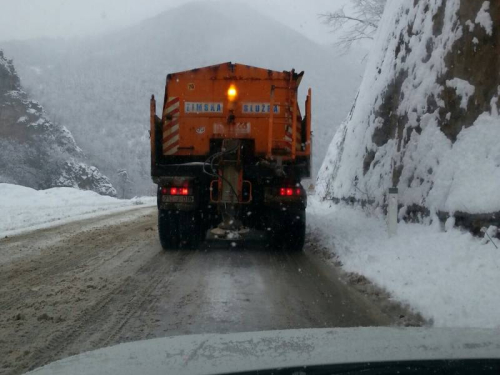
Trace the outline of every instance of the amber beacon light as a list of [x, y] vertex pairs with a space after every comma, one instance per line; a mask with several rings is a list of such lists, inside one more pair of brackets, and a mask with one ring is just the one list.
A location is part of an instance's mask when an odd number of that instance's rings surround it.
[[231, 85], [228, 90], [227, 92], [228, 98], [230, 101], [234, 101], [236, 99], [237, 95], [237, 90], [235, 86], [233, 85]]

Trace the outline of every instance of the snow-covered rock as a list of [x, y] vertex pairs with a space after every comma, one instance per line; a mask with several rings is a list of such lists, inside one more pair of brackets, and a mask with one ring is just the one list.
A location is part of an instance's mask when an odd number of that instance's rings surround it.
[[19, 78], [11, 61], [5, 58], [0, 50], [0, 182], [14, 183], [39, 189], [44, 189], [52, 187], [74, 187], [86, 190], [92, 190], [105, 195], [116, 196], [116, 191], [107, 178], [95, 167], [84, 164], [80, 160], [84, 158], [82, 151], [77, 145], [71, 133], [63, 126], [51, 122], [39, 103], [30, 99], [22, 89]]
[[335, 135], [319, 174], [317, 188], [322, 197], [371, 201], [381, 205], [385, 203], [387, 189], [394, 186], [399, 188], [401, 203], [408, 207], [447, 213], [490, 214], [500, 211], [500, 119], [498, 110], [500, 93], [500, 59], [498, 49], [500, 42], [500, 2], [479, 0], [389, 0], [353, 111]]

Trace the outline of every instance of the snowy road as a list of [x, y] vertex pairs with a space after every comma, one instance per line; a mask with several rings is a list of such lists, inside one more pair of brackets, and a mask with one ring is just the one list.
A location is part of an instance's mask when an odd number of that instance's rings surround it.
[[0, 240], [3, 256], [0, 260], [0, 374], [17, 374], [60, 358], [97, 348], [123, 342], [164, 336], [197, 333], [250, 331], [295, 328], [390, 325], [395, 321], [362, 295], [341, 281], [337, 271], [309, 253], [291, 254], [284, 251], [273, 251], [260, 246], [252, 248], [205, 247], [195, 251], [188, 250], [164, 252], [159, 245], [156, 228], [156, 208], [144, 207], [125, 213], [117, 213], [95, 219], [85, 220]]

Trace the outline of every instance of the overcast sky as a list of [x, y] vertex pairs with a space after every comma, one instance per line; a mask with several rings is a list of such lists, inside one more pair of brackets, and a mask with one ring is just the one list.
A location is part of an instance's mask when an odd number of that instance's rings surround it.
[[[168, 9], [194, 0], [18, 0], [0, 0], [0, 41], [15, 39], [26, 39], [45, 36], [56, 37], [80, 36], [101, 33], [134, 24]], [[302, 33], [308, 37], [320, 43], [332, 43], [335, 37], [330, 34], [327, 27], [318, 20], [318, 13], [334, 10], [350, 2], [347, 0], [229, 0], [244, 2], [251, 6]], [[201, 1], [213, 1], [211, 0], [197, 0]]]

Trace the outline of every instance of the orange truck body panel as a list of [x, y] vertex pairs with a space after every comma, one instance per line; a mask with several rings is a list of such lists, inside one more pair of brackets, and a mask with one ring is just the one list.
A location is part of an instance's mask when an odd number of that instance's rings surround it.
[[156, 116], [156, 102], [153, 95], [150, 102], [151, 142], [151, 177], [158, 186], [157, 192], [159, 215], [158, 227], [161, 245], [166, 249], [188, 246], [194, 247], [208, 235], [233, 241], [235, 232], [244, 238], [250, 229], [260, 230], [273, 246], [285, 245], [291, 249], [301, 249], [305, 240], [305, 212], [308, 197], [300, 181], [311, 176], [311, 90], [308, 91], [303, 117], [299, 108], [297, 94], [303, 73], [296, 74], [294, 70], [280, 72], [240, 64], [224, 63], [217, 65], [170, 74], [167, 77], [162, 113]]
[[[293, 161], [297, 155], [309, 157], [311, 152], [310, 139], [311, 116], [310, 111], [310, 90], [306, 106], [307, 118], [303, 121], [297, 101], [297, 91], [302, 75], [291, 72], [279, 72], [238, 64], [224, 63], [217, 65], [176, 73], [168, 75], [161, 121], [163, 130], [162, 139], [162, 155], [167, 156], [198, 156], [209, 155], [210, 139], [225, 138], [254, 139], [255, 144], [255, 156], [272, 157], [278, 155], [284, 160]], [[228, 96], [228, 91], [231, 86], [237, 90], [233, 101]], [[152, 117], [152, 134], [154, 134], [154, 118]]]

